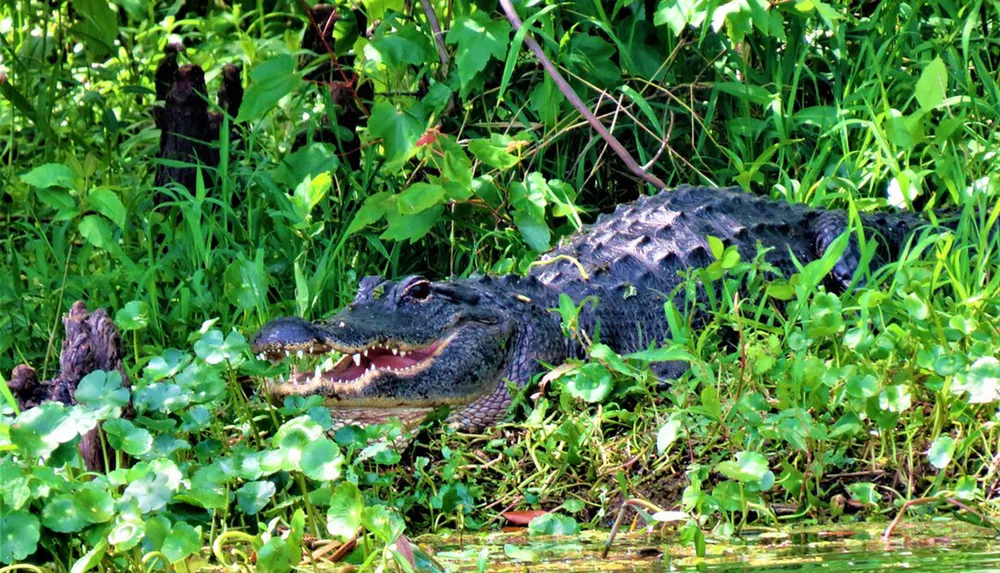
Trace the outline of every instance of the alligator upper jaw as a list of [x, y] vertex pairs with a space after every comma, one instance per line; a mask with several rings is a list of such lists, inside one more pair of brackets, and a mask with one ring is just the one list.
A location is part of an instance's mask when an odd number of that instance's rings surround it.
[[390, 375], [399, 378], [414, 377], [428, 369], [459, 333], [454, 330], [427, 344], [415, 345], [392, 340], [373, 341], [367, 345], [358, 347], [342, 345], [330, 340], [322, 341], [318, 339], [281, 346], [273, 344], [258, 354], [258, 358], [275, 362], [282, 361], [291, 362], [290, 373], [266, 381], [266, 387], [273, 397], [321, 394], [331, 399], [332, 405], [342, 402], [351, 407], [369, 405], [375, 407], [392, 405], [395, 401], [390, 396], [373, 396], [364, 389], [382, 376]]

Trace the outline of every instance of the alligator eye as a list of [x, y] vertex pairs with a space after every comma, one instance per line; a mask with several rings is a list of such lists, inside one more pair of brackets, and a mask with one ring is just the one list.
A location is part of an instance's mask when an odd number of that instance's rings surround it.
[[426, 300], [430, 295], [430, 283], [425, 280], [415, 283], [407, 288], [404, 294], [408, 297], [414, 300]]

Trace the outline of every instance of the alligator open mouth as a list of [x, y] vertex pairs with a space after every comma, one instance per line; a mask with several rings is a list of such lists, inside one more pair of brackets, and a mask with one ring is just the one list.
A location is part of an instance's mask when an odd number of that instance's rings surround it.
[[309, 394], [319, 386], [326, 386], [339, 392], [358, 390], [382, 374], [389, 373], [402, 378], [416, 376], [431, 366], [436, 358], [441, 354], [457, 333], [453, 332], [445, 337], [421, 346], [391, 340], [375, 341], [364, 347], [351, 347], [317, 341], [304, 344], [291, 344], [283, 346], [271, 346], [257, 355], [259, 359], [279, 363], [283, 362], [290, 365], [290, 370], [276, 378], [268, 379], [266, 384], [273, 390], [280, 388], [280, 395]]

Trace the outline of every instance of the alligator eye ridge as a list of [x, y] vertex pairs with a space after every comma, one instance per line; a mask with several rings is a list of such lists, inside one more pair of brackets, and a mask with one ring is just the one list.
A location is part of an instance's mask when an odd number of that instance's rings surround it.
[[425, 300], [430, 297], [430, 283], [425, 280], [417, 282], [407, 288], [404, 294], [410, 298], [420, 301]]

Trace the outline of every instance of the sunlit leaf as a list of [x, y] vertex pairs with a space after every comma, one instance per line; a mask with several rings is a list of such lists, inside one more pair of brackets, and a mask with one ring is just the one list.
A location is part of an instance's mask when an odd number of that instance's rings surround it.
[[275, 493], [276, 489], [274, 483], [267, 481], [254, 481], [246, 483], [236, 491], [236, 498], [238, 507], [245, 513], [251, 515], [257, 514], [264, 507], [270, 502]]
[[339, 540], [345, 542], [353, 538], [361, 524], [361, 518], [364, 507], [364, 499], [358, 487], [350, 482], [346, 481], [339, 484], [335, 489], [330, 501], [330, 505], [327, 515], [327, 530], [330, 535]]
[[941, 57], [936, 57], [923, 69], [915, 89], [915, 96], [921, 108], [925, 110], [933, 109], [943, 101], [946, 96], [948, 81], [948, 72], [947, 67]]
[[954, 439], [949, 436], [942, 435], [935, 439], [927, 453], [928, 461], [939, 470], [943, 470], [951, 461], [955, 451], [956, 445]]
[[768, 465], [767, 458], [758, 452], [744, 451], [736, 454], [736, 460], [721, 462], [716, 466], [716, 470], [728, 478], [743, 482], [748, 482], [761, 480], [769, 470]]
[[295, 58], [288, 54], [281, 54], [263, 62], [256, 66], [250, 73], [251, 82], [249, 87], [246, 91], [236, 119], [237, 122], [252, 122], [261, 118], [285, 96], [292, 92], [301, 83], [302, 77], [296, 73]]
[[573, 517], [563, 515], [556, 513], [546, 513], [531, 520], [528, 526], [529, 535], [575, 535], [579, 533], [580, 529], [579, 525]]

